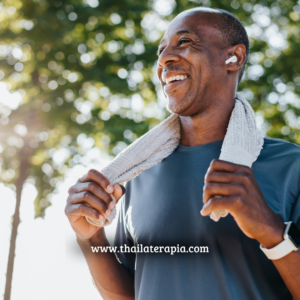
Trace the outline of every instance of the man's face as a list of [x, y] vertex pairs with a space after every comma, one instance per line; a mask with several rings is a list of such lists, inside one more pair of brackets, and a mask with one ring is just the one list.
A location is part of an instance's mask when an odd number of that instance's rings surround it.
[[[168, 110], [183, 116], [188, 116], [196, 114], [207, 109], [214, 102], [213, 94], [218, 91], [221, 81], [224, 80], [226, 73], [224, 66], [226, 55], [222, 49], [221, 42], [221, 32], [212, 26], [217, 17], [216, 13], [197, 11], [199, 12], [185, 12], [177, 16], [173, 21], [164, 36], [159, 47], [158, 52], [159, 56], [157, 73], [168, 101]], [[210, 98], [212, 101], [203, 100]]]

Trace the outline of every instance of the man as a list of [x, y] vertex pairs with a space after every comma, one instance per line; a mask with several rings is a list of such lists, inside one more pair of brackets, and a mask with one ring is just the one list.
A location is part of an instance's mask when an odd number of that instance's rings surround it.
[[[237, 87], [243, 73], [249, 52], [249, 44], [246, 32], [241, 23], [232, 14], [221, 10], [198, 8], [180, 13], [172, 22], [159, 46], [158, 75], [168, 100], [168, 110], [181, 116], [181, 143], [175, 151], [160, 163], [145, 171], [126, 184], [126, 193], [121, 204], [115, 243], [118, 247], [124, 244], [130, 246], [141, 244], [151, 246], [208, 246], [209, 253], [170, 254], [166, 253], [149, 254], [143, 253], [117, 253], [119, 263], [113, 253], [102, 253], [92, 254], [91, 246], [109, 246], [103, 228], [96, 227], [86, 222], [85, 216], [98, 220], [109, 216], [114, 205], [110, 193], [118, 199], [125, 193], [125, 188], [117, 184], [113, 187], [105, 176], [92, 169], [70, 189], [66, 209], [66, 213], [77, 236], [77, 240], [85, 256], [95, 283], [104, 299], [178, 300], [183, 299], [300, 299], [300, 251], [291, 251], [280, 259], [270, 260], [260, 248], [271, 249], [282, 243], [285, 226], [284, 222], [292, 221], [300, 227], [300, 147], [281, 140], [265, 138], [263, 149], [251, 168], [219, 160], [220, 151], [234, 104]], [[206, 216], [217, 209], [226, 209], [230, 214], [216, 223]], [[224, 64], [225, 60], [236, 55], [236, 62]], [[221, 194], [223, 198], [213, 198]], [[89, 203], [89, 207], [81, 203]]]

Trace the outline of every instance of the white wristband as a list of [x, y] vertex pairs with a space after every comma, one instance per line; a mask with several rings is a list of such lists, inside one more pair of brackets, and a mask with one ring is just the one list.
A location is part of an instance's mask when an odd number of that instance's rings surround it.
[[288, 231], [290, 226], [292, 222], [286, 222], [284, 223], [288, 226], [286, 228], [283, 236], [284, 240], [276, 246], [270, 249], [263, 248], [261, 244], [260, 243], [260, 248], [270, 260], [277, 260], [289, 254], [290, 252], [298, 250], [298, 249], [294, 243], [292, 242], [288, 236]]
[[260, 247], [260, 248], [270, 260], [276, 260], [281, 258], [285, 256], [291, 252], [297, 250], [297, 249], [292, 242], [288, 239], [281, 242], [281, 243], [274, 247], [270, 249], [263, 248], [261, 244]]

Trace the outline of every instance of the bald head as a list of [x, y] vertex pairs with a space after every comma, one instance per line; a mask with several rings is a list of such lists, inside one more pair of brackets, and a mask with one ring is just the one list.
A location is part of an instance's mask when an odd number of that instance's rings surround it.
[[220, 47], [225, 48], [233, 46], [240, 44], [244, 45], [246, 49], [246, 59], [239, 73], [239, 82], [242, 77], [247, 63], [250, 50], [249, 41], [246, 31], [243, 25], [238, 18], [229, 12], [225, 10], [219, 9], [215, 9], [203, 7], [198, 7], [184, 11], [178, 15], [177, 14], [176, 18], [172, 21], [175, 22], [179, 19], [193, 18], [195, 20], [195, 24], [197, 27], [197, 23], [202, 24], [204, 19], [206, 19], [206, 23], [215, 28], [219, 30], [221, 34], [219, 35], [220, 39]]

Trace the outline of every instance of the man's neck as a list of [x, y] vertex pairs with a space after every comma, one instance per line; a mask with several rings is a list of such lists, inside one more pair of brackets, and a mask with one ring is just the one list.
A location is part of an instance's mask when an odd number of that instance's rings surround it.
[[223, 140], [225, 136], [234, 104], [234, 100], [230, 101], [221, 101], [222, 105], [217, 107], [210, 107], [204, 111], [198, 114], [191, 116], [180, 116], [181, 130], [181, 140], [180, 144], [186, 146], [196, 146]]

